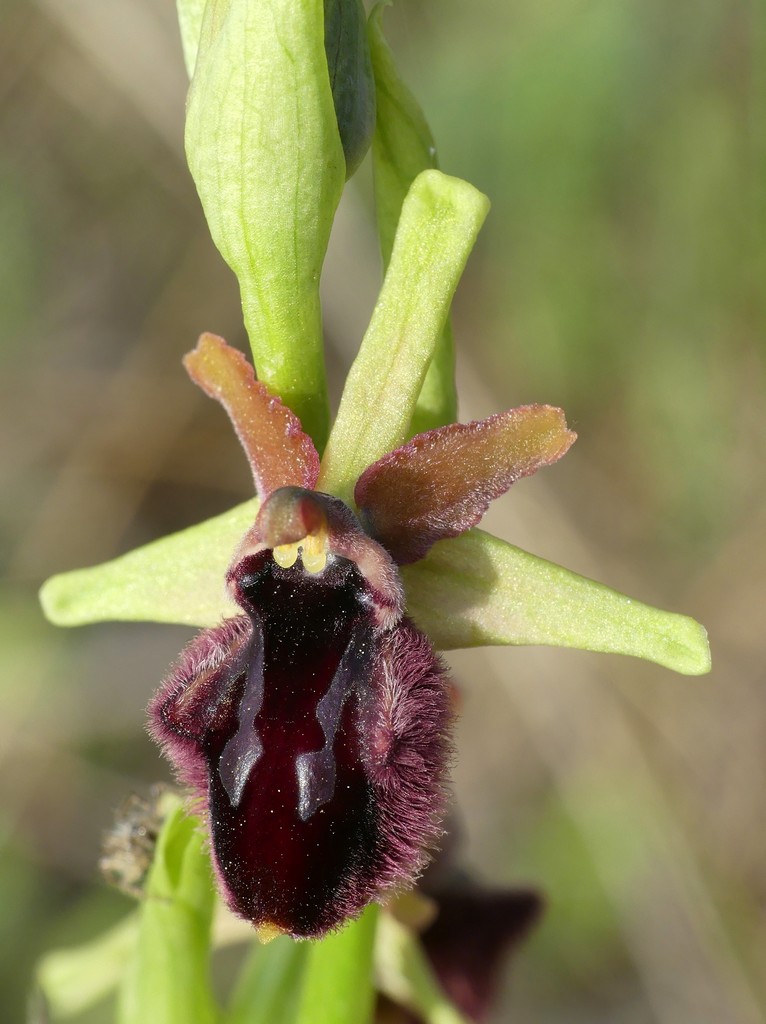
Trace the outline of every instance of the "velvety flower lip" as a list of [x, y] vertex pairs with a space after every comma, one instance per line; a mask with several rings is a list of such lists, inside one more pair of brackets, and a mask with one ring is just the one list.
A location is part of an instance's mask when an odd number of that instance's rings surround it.
[[287, 932], [299, 938], [320, 936], [392, 889], [413, 882], [439, 839], [449, 753], [450, 686], [444, 667], [424, 634], [404, 615], [404, 594], [396, 563], [413, 561], [438, 538], [453, 536], [476, 522], [491, 499], [518, 478], [562, 455], [572, 441], [559, 410], [532, 406], [475, 424], [450, 426], [420, 436], [370, 467], [357, 485], [362, 521], [339, 497], [314, 491], [320, 460], [293, 414], [256, 381], [250, 364], [220, 338], [207, 334], [184, 362], [195, 382], [224, 405], [250, 462], [261, 505], [227, 572], [227, 587], [241, 614], [197, 635], [149, 705], [150, 728], [184, 782], [193, 789], [208, 820], [215, 871], [229, 907], [267, 934]]

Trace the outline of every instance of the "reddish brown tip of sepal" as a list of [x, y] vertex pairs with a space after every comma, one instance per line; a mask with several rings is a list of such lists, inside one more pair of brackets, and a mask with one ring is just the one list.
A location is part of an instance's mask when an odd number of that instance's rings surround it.
[[409, 443], [382, 457], [361, 475], [355, 489], [355, 498], [367, 531], [386, 547], [400, 565], [421, 559], [437, 540], [456, 536], [478, 523], [492, 500], [504, 493], [515, 481], [563, 457], [577, 436], [567, 428], [562, 410], [548, 406], [534, 404], [466, 424], [454, 424], [415, 436]]
[[253, 368], [242, 353], [228, 345], [224, 339], [210, 333], [201, 334], [196, 348], [184, 357], [183, 363], [192, 380], [210, 396], [221, 403], [228, 414], [249, 461], [258, 495], [262, 500], [275, 490], [284, 486], [315, 487], [319, 472], [319, 457], [310, 438], [303, 432], [299, 419], [264, 384], [256, 380]]

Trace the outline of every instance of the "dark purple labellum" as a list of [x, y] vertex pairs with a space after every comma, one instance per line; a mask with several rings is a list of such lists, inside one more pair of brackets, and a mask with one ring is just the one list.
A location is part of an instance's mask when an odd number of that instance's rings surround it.
[[[382, 549], [362, 533], [350, 511], [337, 500], [296, 488], [282, 488], [267, 500], [229, 575], [231, 591], [246, 614], [198, 635], [150, 706], [151, 730], [164, 746], [182, 780], [194, 787], [208, 811], [215, 866], [230, 908], [266, 931], [278, 930], [298, 936], [316, 936], [339, 924], [391, 887], [412, 880], [438, 836], [450, 701], [443, 669], [425, 637], [400, 613], [398, 591], [392, 592]], [[283, 545], [264, 546], [265, 538], [278, 528]], [[296, 541], [306, 521], [314, 531]], [[359, 557], [343, 557], [339, 549]]]

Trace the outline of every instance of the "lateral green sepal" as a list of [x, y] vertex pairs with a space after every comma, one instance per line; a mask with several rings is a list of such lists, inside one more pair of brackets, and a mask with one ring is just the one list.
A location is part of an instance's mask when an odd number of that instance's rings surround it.
[[525, 551], [480, 530], [473, 529], [459, 537], [436, 543], [424, 560], [402, 569], [408, 600], [408, 608], [418, 625], [428, 633], [436, 647], [444, 650], [489, 645], [550, 645], [640, 657], [688, 675], [704, 674], [710, 670], [710, 654], [705, 628], [690, 617], [654, 608]]
[[43, 586], [39, 596], [46, 616], [55, 625], [74, 626], [103, 621], [148, 621], [198, 626], [213, 626], [224, 617], [239, 614], [240, 610], [228, 597], [224, 587], [225, 575], [238, 543], [254, 521], [259, 505], [258, 500], [251, 500], [211, 519], [160, 539], [103, 564], [53, 576]]

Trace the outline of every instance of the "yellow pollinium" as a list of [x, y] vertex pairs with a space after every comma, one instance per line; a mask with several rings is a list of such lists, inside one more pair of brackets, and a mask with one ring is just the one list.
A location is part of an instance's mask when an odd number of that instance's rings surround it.
[[323, 530], [321, 533], [313, 534], [308, 535], [302, 542], [302, 555], [304, 568], [310, 573], [316, 574], [320, 572], [325, 568], [327, 560], [327, 537]]
[[302, 542], [297, 542], [291, 544], [281, 545], [273, 548], [272, 554], [277, 564], [286, 569], [292, 567], [295, 563], [298, 557], [300, 547]]
[[325, 568], [327, 560], [327, 537], [325, 531], [314, 534], [309, 534], [300, 541], [274, 547], [272, 553], [277, 564], [286, 569], [291, 567], [296, 563], [299, 553], [302, 553], [303, 566], [306, 571], [313, 574], [317, 574]]

